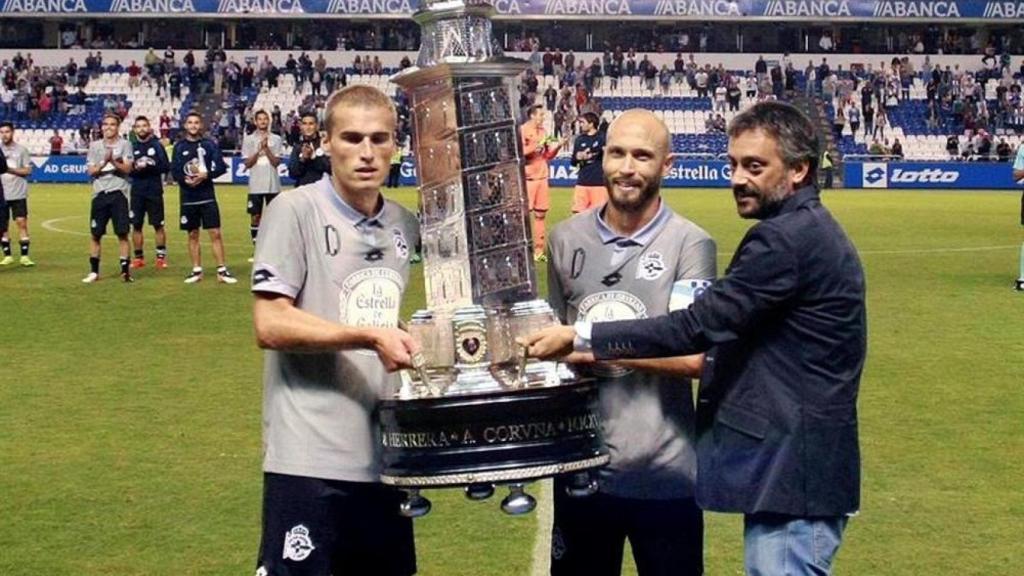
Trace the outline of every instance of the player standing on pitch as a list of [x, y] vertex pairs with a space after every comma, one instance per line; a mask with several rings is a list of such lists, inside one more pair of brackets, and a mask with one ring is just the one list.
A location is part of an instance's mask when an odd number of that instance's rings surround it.
[[130, 246], [128, 236], [130, 224], [129, 211], [129, 196], [130, 185], [128, 177], [132, 171], [133, 157], [131, 144], [119, 136], [120, 117], [113, 114], [106, 114], [101, 123], [102, 139], [90, 143], [85, 170], [92, 179], [92, 190], [93, 194], [90, 213], [90, 271], [81, 282], [93, 283], [99, 279], [99, 271], [101, 251], [101, 240], [106, 230], [107, 222], [111, 221], [119, 242], [120, 271], [123, 282], [133, 282], [129, 267]]
[[174, 147], [171, 173], [180, 186], [181, 216], [181, 229], [188, 232], [188, 246], [193, 268], [184, 282], [190, 284], [202, 281], [203, 275], [199, 237], [200, 226], [208, 231], [217, 265], [217, 278], [220, 283], [234, 284], [238, 281], [227, 269], [221, 230], [220, 214], [214, 187], [213, 180], [226, 172], [227, 168], [220, 149], [215, 143], [202, 137], [202, 117], [197, 112], [190, 112], [185, 119], [185, 138], [177, 142]]
[[[690, 377], [699, 376], [703, 357], [696, 356], [580, 366], [599, 381], [599, 404], [603, 431], [612, 460], [600, 473], [599, 493], [583, 499], [567, 495], [568, 483], [561, 477], [556, 478], [550, 573], [556, 576], [589, 575], [618, 576], [625, 542], [629, 541], [639, 576], [667, 575], [696, 576], [703, 574], [703, 520], [694, 497], [696, 471], [694, 402]], [[628, 110], [608, 128], [603, 164], [596, 167], [608, 187], [605, 206], [579, 214], [558, 225], [550, 236], [548, 269], [549, 301], [562, 322], [620, 320], [658, 316], [689, 306], [698, 292], [711, 283], [716, 273], [716, 244], [704, 230], [671, 210], [660, 197], [660, 182], [673, 166], [669, 131], [657, 117], [645, 110]]]
[[534, 259], [538, 262], [546, 261], [545, 248], [545, 223], [546, 215], [550, 208], [549, 175], [549, 166], [548, 161], [556, 156], [561, 147], [567, 143], [568, 135], [559, 140], [547, 138], [544, 125], [546, 112], [543, 106], [538, 104], [527, 109], [527, 120], [521, 127], [523, 150], [525, 161], [525, 173], [528, 197], [528, 208], [533, 215], [532, 230], [534, 245]]
[[330, 159], [325, 155], [322, 145], [322, 139], [316, 114], [308, 111], [303, 113], [300, 121], [301, 135], [301, 142], [293, 148], [288, 164], [289, 176], [295, 180], [296, 187], [318, 181], [326, 174], [330, 175], [331, 171]]
[[[1019, 184], [1024, 184], [1024, 143], [1021, 143], [1017, 148], [1015, 160], [1013, 166], [1013, 178]], [[1019, 276], [1015, 283], [1015, 289], [1020, 292], [1024, 292], [1024, 240], [1022, 240], [1019, 267]], [[1021, 226], [1024, 227], [1024, 193], [1022, 193], [1021, 204]]]
[[252, 133], [244, 137], [241, 154], [245, 167], [249, 170], [247, 211], [250, 216], [250, 230], [252, 242], [255, 246], [264, 205], [268, 206], [281, 191], [281, 180], [277, 169], [283, 154], [283, 143], [281, 137], [269, 131], [270, 115], [262, 109], [255, 112], [254, 118], [255, 128]]
[[580, 129], [580, 133], [575, 139], [571, 159], [572, 165], [577, 167], [578, 173], [571, 210], [574, 214], [605, 204], [608, 198], [602, 167], [605, 142], [605, 135], [598, 130], [599, 117], [592, 112], [586, 112], [580, 116], [578, 122]]
[[156, 257], [156, 269], [163, 269], [167, 267], [166, 252], [165, 208], [163, 194], [163, 177], [171, 169], [164, 147], [153, 134], [150, 123], [145, 116], [138, 116], [135, 120], [133, 128], [136, 138], [133, 147], [134, 168], [132, 176], [130, 215], [133, 230], [132, 235], [134, 255], [131, 265], [132, 269], [145, 267], [143, 228], [146, 216], [154, 229]]
[[397, 375], [388, 372], [409, 366], [418, 346], [409, 334], [397, 328], [400, 300], [407, 284], [413, 246], [418, 242], [418, 223], [408, 210], [380, 195], [395, 145], [396, 110], [389, 97], [373, 87], [354, 85], [333, 94], [326, 103], [324, 147], [332, 164], [332, 176], [282, 194], [265, 214], [257, 244], [252, 280], [255, 332], [260, 346], [265, 349], [263, 412], [264, 456], [263, 531], [257, 574], [273, 576], [323, 576], [347, 574], [385, 576], [407, 576], [416, 572], [412, 519], [399, 516], [400, 492], [380, 483], [380, 440], [374, 409], [379, 398], [398, 388]]
[[3, 213], [0, 218], [4, 224], [0, 226], [0, 246], [3, 252], [3, 257], [0, 261], [0, 266], [6, 266], [13, 263], [8, 227], [9, 218], [13, 218], [19, 230], [20, 266], [30, 267], [35, 265], [29, 256], [30, 241], [29, 237], [27, 199], [28, 191], [27, 177], [31, 174], [32, 168], [30, 155], [26, 147], [14, 141], [14, 126], [9, 122], [1, 122], [0, 127], [0, 147], [6, 160], [7, 169], [1, 176], [4, 200], [0, 202]]

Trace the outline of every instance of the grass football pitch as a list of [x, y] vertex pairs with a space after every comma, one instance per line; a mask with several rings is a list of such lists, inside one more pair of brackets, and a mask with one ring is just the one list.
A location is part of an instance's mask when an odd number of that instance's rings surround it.
[[[183, 232], [177, 231], [176, 191], [167, 193], [171, 269], [143, 268], [132, 286], [116, 281], [116, 241], [104, 239], [103, 280], [91, 286], [79, 283], [87, 269], [88, 188], [83, 185], [33, 185], [30, 194], [34, 269], [0, 269], [0, 576], [252, 575], [259, 535], [261, 359], [252, 335], [246, 259], [251, 251], [242, 187], [222, 187], [220, 195], [229, 263], [242, 282], [235, 286], [218, 285], [211, 274], [196, 286], [181, 283], [188, 268]], [[864, 463], [862, 513], [851, 522], [836, 564], [837, 575], [1016, 575], [1024, 571], [1024, 488], [1024, 295], [1012, 291], [1020, 243], [1019, 192], [943, 192], [829, 191], [823, 197], [859, 248], [868, 279], [869, 353], [860, 396], [861, 443]], [[415, 523], [420, 573], [429, 576], [514, 576], [535, 574], [534, 547], [540, 515], [510, 518], [499, 512], [496, 499], [474, 504], [455, 491], [433, 491], [434, 512]], [[719, 269], [723, 269], [749, 223], [737, 218], [727, 190], [664, 190], [671, 206], [708, 230], [719, 243]], [[708, 514], [705, 546], [708, 575], [742, 574], [741, 522], [737, 516]], [[423, 302], [422, 272], [415, 267], [404, 307], [406, 317]], [[569, 190], [554, 190], [553, 223], [568, 215]], [[391, 196], [408, 205], [415, 203], [415, 191], [403, 188]], [[210, 273], [212, 257], [204, 234], [204, 259]], [[147, 230], [148, 257], [152, 260], [152, 232]]]

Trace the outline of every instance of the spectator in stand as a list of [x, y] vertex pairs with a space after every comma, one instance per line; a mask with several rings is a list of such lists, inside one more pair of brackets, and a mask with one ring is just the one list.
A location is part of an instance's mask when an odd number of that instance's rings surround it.
[[[669, 68], [667, 64], [663, 64], [659, 75], [659, 79], [662, 95], [667, 96], [671, 87], [673, 76], [673, 72]], [[651, 69], [655, 68], [652, 64]]]
[[876, 137], [872, 142], [868, 149], [868, 152], [872, 160], [882, 160], [888, 153], [888, 152], [879, 140]]
[[128, 84], [130, 88], [138, 87], [140, 83], [141, 75], [141, 69], [133, 59], [127, 69], [128, 77]]
[[889, 151], [889, 155], [894, 157], [897, 160], [904, 160], [904, 155], [903, 146], [898, 138], [894, 137], [893, 143]]
[[951, 135], [947, 138], [946, 149], [950, 160], [955, 160], [959, 159], [960, 155], [960, 143], [958, 137], [955, 135]]
[[654, 92], [656, 86], [658, 74], [658, 69], [648, 60], [646, 54], [641, 62], [641, 74], [645, 81], [647, 90]]
[[1010, 146], [1007, 142], [1005, 138], [1000, 138], [1000, 140], [996, 147], [996, 152], [997, 158], [999, 162], [1009, 162], [1013, 152]]
[[836, 141], [840, 141], [843, 136], [843, 131], [845, 127], [846, 121], [844, 110], [842, 106], [839, 106], [835, 109], [833, 121], [833, 127]]
[[63, 150], [64, 141], [59, 132], [60, 131], [54, 128], [53, 133], [49, 140], [50, 150], [50, 155], [58, 155], [62, 154]]
[[708, 98], [708, 87], [710, 64], [704, 69], [699, 69], [694, 76], [695, 77], [696, 89], [698, 98]]
[[723, 84], [718, 84], [714, 91], [714, 107], [715, 111], [724, 113], [726, 110], [728, 92], [728, 88]]

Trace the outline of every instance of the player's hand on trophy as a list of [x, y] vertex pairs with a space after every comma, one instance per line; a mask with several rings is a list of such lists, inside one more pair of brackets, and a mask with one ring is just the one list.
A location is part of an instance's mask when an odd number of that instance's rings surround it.
[[311, 159], [314, 153], [314, 149], [312, 145], [308, 143], [303, 143], [301, 150], [301, 155], [303, 159], [307, 160]]
[[374, 348], [387, 371], [392, 372], [403, 369], [413, 368], [413, 355], [419, 353], [421, 348], [418, 342], [408, 333], [398, 328], [374, 328], [371, 337]]
[[516, 340], [520, 345], [526, 347], [529, 356], [545, 360], [561, 358], [573, 353], [573, 342], [576, 334], [574, 326], [551, 326], [520, 338]]

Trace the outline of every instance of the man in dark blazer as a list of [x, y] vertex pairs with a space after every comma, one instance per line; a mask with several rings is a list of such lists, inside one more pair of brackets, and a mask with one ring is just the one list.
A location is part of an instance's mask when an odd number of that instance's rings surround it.
[[570, 361], [585, 361], [675, 356], [707, 351], [697, 407], [698, 461], [697, 500], [703, 509], [745, 514], [745, 562], [748, 575], [829, 574], [849, 515], [858, 510], [860, 474], [856, 402], [866, 349], [865, 280], [856, 249], [821, 201], [815, 184], [820, 145], [813, 125], [798, 109], [775, 101], [757, 104], [736, 117], [729, 128], [729, 157], [734, 197], [740, 217], [760, 220], [745, 235], [723, 277], [711, 285], [690, 307], [658, 318], [552, 327], [523, 339], [533, 357], [549, 358], [571, 354]]

